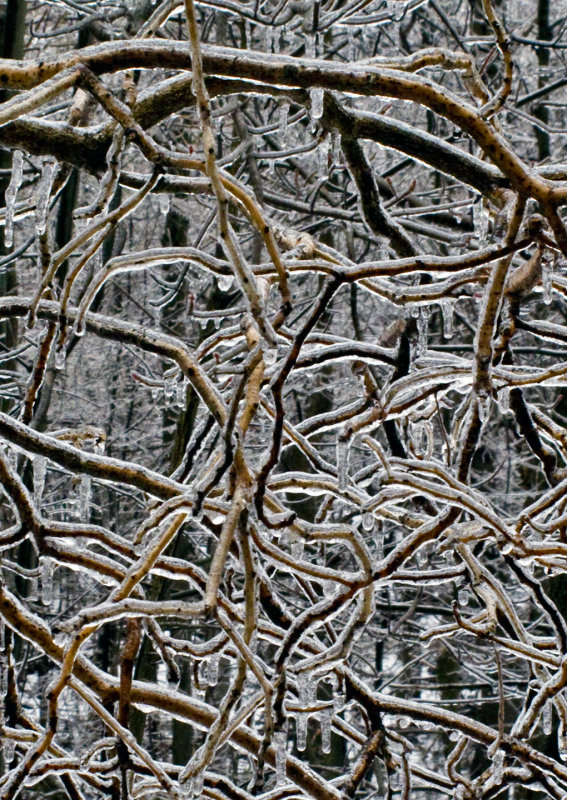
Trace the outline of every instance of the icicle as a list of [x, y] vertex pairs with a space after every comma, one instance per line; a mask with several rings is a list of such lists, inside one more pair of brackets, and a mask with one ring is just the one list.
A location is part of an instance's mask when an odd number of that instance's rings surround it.
[[362, 514], [361, 522], [363, 530], [368, 532], [374, 530], [374, 516], [371, 511], [367, 511]]
[[382, 560], [384, 556], [384, 538], [380, 531], [379, 531], [375, 541], [376, 549], [376, 556], [377, 560]]
[[321, 729], [321, 747], [323, 754], [329, 754], [331, 750], [332, 710], [327, 708], [319, 712], [319, 717]]
[[479, 417], [482, 424], [485, 424], [488, 420], [490, 415], [491, 403], [491, 399], [490, 395], [486, 394], [481, 395], [477, 396], [478, 408]]
[[34, 457], [33, 466], [33, 486], [34, 502], [38, 509], [40, 508], [42, 499], [45, 482], [46, 472], [46, 467], [47, 463], [45, 458], [39, 455]]
[[440, 304], [443, 320], [443, 335], [445, 339], [451, 339], [454, 334], [454, 305], [451, 301], [443, 300]]
[[348, 56], [349, 61], [355, 61], [357, 53], [356, 46], [356, 41], [353, 29], [351, 25], [347, 29]]
[[175, 375], [164, 377], [164, 396], [168, 399], [172, 398], [176, 391], [176, 384]]
[[15, 740], [5, 737], [2, 744], [3, 744], [4, 757], [6, 765], [9, 766], [14, 758], [16, 746]]
[[307, 742], [308, 722], [309, 718], [308, 714], [298, 712], [296, 716], [296, 742], [297, 750], [301, 752], [305, 751]]
[[304, 551], [304, 545], [305, 543], [303, 537], [296, 534], [290, 535], [290, 551], [292, 558], [296, 561], [302, 560]]
[[338, 487], [339, 491], [345, 491], [347, 487], [350, 452], [350, 439], [340, 435], [337, 440], [336, 448], [337, 454]]
[[41, 558], [41, 600], [44, 605], [48, 606], [52, 603], [53, 586], [54, 562], [52, 558], [43, 556]]
[[558, 734], [558, 750], [559, 758], [563, 761], [567, 762], [567, 736], [563, 733]]
[[484, 209], [481, 201], [480, 203], [473, 205], [473, 222], [476, 235], [479, 241], [479, 246], [482, 247], [486, 244], [489, 224], [489, 216], [486, 210]]
[[425, 310], [426, 306], [419, 306], [419, 315], [417, 319], [418, 339], [418, 357], [425, 355], [427, 348], [428, 333], [429, 313]]
[[186, 400], [187, 386], [187, 382], [184, 377], [181, 382], [177, 383], [176, 392], [176, 403], [178, 407], [183, 408], [185, 407]]
[[56, 349], [55, 356], [54, 365], [56, 370], [62, 370], [65, 368], [66, 358], [66, 350], [65, 346]]
[[318, 151], [319, 173], [319, 178], [327, 177], [329, 174], [329, 167], [330, 141], [329, 136], [325, 136], [319, 146]]
[[0, 705], [4, 705], [2, 701], [5, 696], [7, 689], [7, 664], [6, 659], [4, 653], [0, 653]]
[[287, 731], [282, 729], [274, 732], [273, 739], [273, 744], [275, 751], [276, 773], [276, 781], [278, 786], [285, 784], [286, 780], [287, 740]]
[[319, 120], [323, 116], [323, 112], [324, 90], [319, 87], [315, 87], [310, 90], [311, 110], [311, 116], [312, 120]]
[[192, 795], [195, 799], [202, 795], [204, 784], [204, 772], [202, 771], [193, 776], [192, 789]]
[[36, 602], [39, 596], [38, 587], [38, 581], [35, 576], [28, 579], [28, 600], [31, 602]]
[[209, 686], [216, 686], [218, 682], [219, 670], [219, 665], [220, 657], [218, 654], [214, 654], [209, 657], [207, 668], [207, 681]]
[[217, 281], [219, 290], [224, 292], [228, 292], [232, 288], [234, 280], [232, 275], [224, 275], [218, 275]]
[[159, 207], [161, 212], [165, 217], [169, 213], [171, 206], [171, 196], [166, 192], [158, 194], [158, 199]]
[[273, 344], [269, 342], [264, 338], [261, 343], [261, 347], [264, 361], [266, 367], [271, 367], [276, 363], [278, 356], [278, 348], [277, 344]]
[[401, 783], [400, 775], [398, 768], [389, 773], [388, 778], [389, 786], [391, 791], [396, 791], [400, 789]]
[[79, 488], [79, 511], [81, 520], [88, 522], [89, 516], [89, 511], [91, 495], [91, 476], [82, 474], [81, 476]]
[[331, 141], [332, 161], [333, 165], [338, 166], [342, 163], [341, 153], [340, 140], [340, 135], [336, 132], [331, 133]]
[[543, 733], [547, 736], [552, 733], [552, 702], [547, 702], [544, 706], [542, 714], [542, 727]]
[[495, 784], [501, 784], [503, 781], [504, 752], [500, 749], [497, 749], [493, 756], [493, 776]]
[[503, 386], [500, 390], [498, 394], [498, 402], [500, 410], [504, 414], [508, 413], [510, 409], [510, 388], [507, 386]]
[[13, 243], [14, 219], [16, 198], [22, 181], [23, 171], [23, 155], [22, 151], [17, 150], [13, 152], [12, 163], [12, 168], [10, 182], [5, 193], [5, 205], [6, 203], [5, 218], [4, 243], [7, 248], [11, 248]]
[[553, 282], [553, 262], [545, 253], [541, 259], [541, 273], [542, 279], [543, 299], [545, 304], [548, 305], [552, 302]]
[[42, 172], [37, 191], [37, 196], [35, 218], [36, 233], [40, 235], [44, 233], [47, 227], [47, 222], [49, 210], [49, 203], [55, 166], [55, 162], [46, 160], [43, 165]]
[[280, 106], [279, 115], [279, 121], [278, 134], [281, 145], [285, 145], [287, 141], [288, 124], [289, 112], [289, 106], [287, 102], [283, 102]]
[[463, 783], [458, 783], [454, 786], [453, 795], [454, 800], [464, 800], [465, 794], [465, 788]]
[[469, 604], [470, 598], [470, 592], [468, 587], [463, 587], [458, 590], [457, 597], [459, 605], [465, 606]]

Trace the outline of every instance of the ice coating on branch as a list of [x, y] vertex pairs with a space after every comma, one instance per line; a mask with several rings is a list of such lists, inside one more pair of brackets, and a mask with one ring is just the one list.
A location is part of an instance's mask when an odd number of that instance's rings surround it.
[[350, 439], [345, 437], [344, 435], [340, 435], [337, 440], [336, 449], [338, 480], [338, 487], [339, 491], [345, 491], [347, 487], [349, 463], [350, 457]]
[[285, 145], [287, 141], [288, 124], [289, 112], [289, 106], [287, 102], [283, 102], [280, 106], [279, 117], [278, 136], [281, 144]]
[[43, 604], [47, 606], [51, 605], [53, 592], [54, 561], [51, 557], [42, 556], [40, 568], [41, 576], [41, 599]]
[[544, 706], [542, 713], [542, 730], [545, 735], [550, 735], [552, 732], [552, 706], [551, 702], [547, 702]]
[[44, 233], [47, 227], [47, 221], [49, 209], [49, 202], [55, 168], [55, 161], [46, 160], [43, 165], [40, 179], [37, 190], [35, 221], [36, 232], [39, 236]]
[[39, 455], [34, 458], [33, 465], [33, 488], [34, 502], [38, 508], [40, 508], [42, 499], [45, 482], [46, 472], [46, 467], [47, 463], [45, 458]]
[[329, 754], [331, 751], [331, 741], [332, 719], [333, 713], [331, 709], [326, 708], [319, 713], [319, 717], [321, 729], [321, 746], [323, 754]]
[[17, 150], [13, 152], [12, 165], [12, 169], [10, 181], [5, 193], [5, 201], [6, 205], [5, 218], [4, 243], [7, 248], [11, 248], [13, 242], [14, 222], [16, 198], [22, 181], [23, 173], [23, 155], [22, 151]]
[[311, 116], [313, 120], [318, 121], [323, 116], [323, 112], [324, 90], [319, 87], [315, 87], [310, 90], [311, 110]]
[[440, 304], [443, 320], [443, 335], [445, 339], [451, 339], [454, 334], [454, 306], [453, 302], [444, 299]]
[[278, 786], [280, 786], [286, 783], [286, 771], [287, 749], [287, 731], [282, 729], [274, 732], [273, 739], [273, 744], [275, 752], [276, 772], [276, 782]]
[[79, 491], [79, 508], [80, 518], [84, 521], [88, 521], [91, 495], [91, 477], [88, 475], [82, 475], [80, 480]]

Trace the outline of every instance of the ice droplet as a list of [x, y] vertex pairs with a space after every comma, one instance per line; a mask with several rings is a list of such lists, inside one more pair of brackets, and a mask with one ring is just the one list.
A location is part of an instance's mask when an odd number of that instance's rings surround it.
[[52, 558], [43, 556], [41, 558], [41, 600], [44, 605], [48, 606], [52, 603], [53, 586], [54, 562]]
[[319, 712], [319, 717], [321, 729], [321, 746], [323, 754], [329, 754], [331, 750], [332, 710], [327, 708]]
[[167, 399], [171, 399], [175, 393], [176, 389], [176, 385], [175, 376], [169, 376], [164, 378], [164, 395]]
[[445, 339], [451, 339], [454, 334], [454, 304], [451, 302], [446, 300], [440, 303], [443, 320], [443, 335]]
[[281, 144], [285, 145], [287, 141], [288, 124], [289, 114], [289, 106], [287, 102], [283, 102], [280, 107], [279, 115], [279, 121], [278, 134]]
[[350, 440], [342, 435], [338, 437], [336, 446], [337, 456], [338, 487], [339, 491], [345, 491], [347, 487], [350, 452]]
[[41, 456], [35, 456], [33, 463], [33, 486], [34, 502], [38, 509], [41, 507], [41, 502], [44, 488], [46, 473], [46, 467], [47, 463], [45, 458]]
[[11, 248], [13, 241], [14, 222], [16, 198], [22, 181], [23, 171], [23, 155], [22, 151], [17, 150], [13, 152], [12, 163], [12, 168], [10, 182], [5, 193], [5, 201], [6, 205], [5, 220], [4, 240], [6, 248]]
[[311, 110], [311, 116], [313, 120], [319, 120], [323, 116], [323, 112], [324, 90], [319, 87], [315, 87], [310, 90]]
[[552, 733], [552, 704], [548, 701], [544, 706], [542, 714], [542, 729], [544, 734], [548, 736]]
[[79, 509], [80, 517], [83, 521], [88, 522], [91, 493], [91, 477], [88, 475], [82, 475], [80, 480], [79, 493]]
[[233, 285], [233, 275], [218, 275], [217, 281], [219, 290], [225, 292], [229, 291]]
[[276, 781], [278, 786], [280, 786], [286, 782], [287, 741], [287, 732], [284, 730], [277, 730], [273, 736], [273, 743], [275, 751], [276, 773]]

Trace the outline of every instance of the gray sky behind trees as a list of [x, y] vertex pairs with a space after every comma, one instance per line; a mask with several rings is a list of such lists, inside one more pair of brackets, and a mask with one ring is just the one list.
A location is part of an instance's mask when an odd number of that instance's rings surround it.
[[6, 0], [0, 33], [0, 287], [0, 696], [0, 798], [276, 800], [563, 798], [567, 790], [567, 525], [566, 346], [567, 163], [565, 158], [567, 3], [544, 0], [228, 0], [143, 2]]

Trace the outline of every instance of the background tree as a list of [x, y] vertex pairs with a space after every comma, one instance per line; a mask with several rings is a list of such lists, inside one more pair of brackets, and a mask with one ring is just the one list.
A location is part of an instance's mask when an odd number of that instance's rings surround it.
[[566, 452], [564, 385], [567, 372], [565, 302], [567, 168], [564, 162], [566, 9], [543, 0], [356, 0], [160, 2], [10, 2], [2, 26], [0, 129], [3, 243], [0, 253], [0, 477], [2, 484], [0, 550], [1, 797], [168, 798], [418, 798], [564, 797], [567, 789]]

